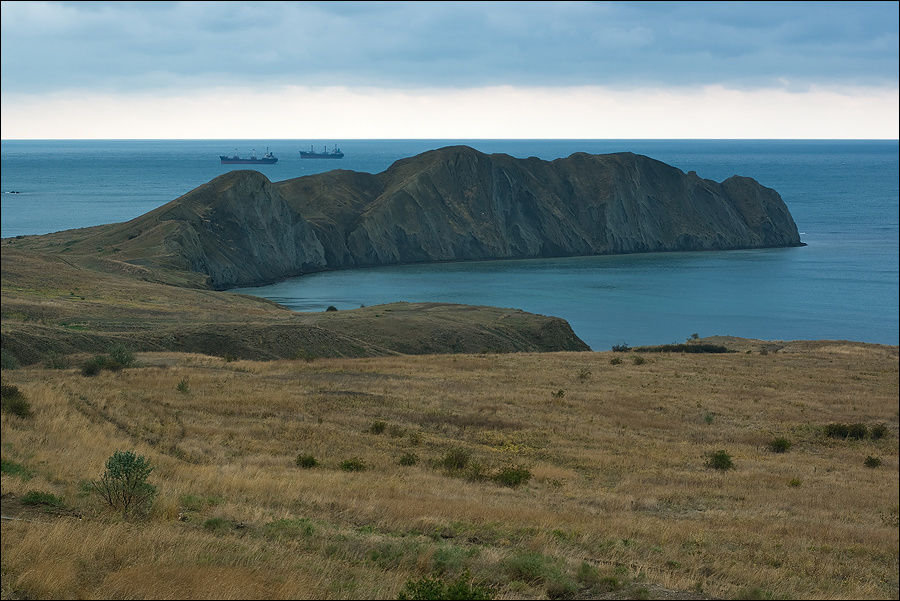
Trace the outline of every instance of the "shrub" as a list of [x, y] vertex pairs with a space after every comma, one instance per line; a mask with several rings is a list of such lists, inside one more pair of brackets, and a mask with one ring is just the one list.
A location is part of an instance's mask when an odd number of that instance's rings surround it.
[[134, 353], [129, 350], [122, 343], [117, 343], [110, 346], [107, 352], [111, 360], [117, 364], [122, 368], [130, 367], [134, 365], [135, 361]]
[[307, 469], [313, 468], [317, 466], [318, 462], [315, 457], [311, 455], [299, 454], [296, 459], [296, 466]]
[[203, 528], [208, 531], [216, 533], [224, 532], [232, 528], [234, 524], [230, 521], [220, 517], [216, 517], [205, 520], [203, 524]]
[[19, 477], [26, 481], [30, 479], [34, 475], [28, 468], [21, 464], [3, 459], [0, 459], [0, 473], [6, 474], [6, 475]]
[[824, 432], [827, 437], [836, 438], [847, 438], [849, 434], [849, 426], [845, 424], [835, 423], [829, 423], [824, 428]]
[[457, 580], [446, 583], [438, 578], [426, 578], [414, 581], [410, 580], [406, 582], [403, 589], [398, 596], [399, 600], [489, 600], [494, 598], [490, 589], [472, 583], [468, 572], [464, 572]]
[[0, 385], [0, 410], [5, 413], [9, 413], [16, 416], [24, 419], [29, 418], [32, 414], [30, 406], [23, 393], [15, 385]]
[[528, 469], [521, 467], [505, 467], [498, 472], [492, 479], [499, 484], [513, 488], [517, 487], [522, 484], [526, 483], [531, 479], [531, 474]]
[[531, 584], [535, 584], [545, 582], [550, 579], [554, 572], [553, 566], [549, 564], [548, 558], [539, 553], [533, 552], [522, 552], [510, 557], [503, 561], [503, 566], [508, 576], [512, 580], [519, 580]]
[[341, 462], [339, 466], [341, 470], [350, 472], [365, 471], [367, 468], [366, 464], [359, 458], [354, 457], [354, 458], [347, 459]]
[[445, 454], [440, 463], [443, 467], [449, 471], [457, 471], [465, 469], [471, 458], [470, 452], [464, 449], [452, 449]]
[[859, 440], [866, 438], [868, 435], [868, 429], [865, 424], [859, 423], [855, 423], [848, 426], [848, 433], [846, 437]]
[[55, 507], [60, 508], [65, 507], [62, 499], [51, 493], [42, 491], [30, 490], [22, 498], [22, 503], [26, 505], [35, 505]]
[[132, 451], [117, 451], [106, 461], [106, 470], [99, 479], [93, 482], [93, 488], [111, 508], [126, 514], [130, 511], [140, 511], [146, 509], [152, 501], [156, 493], [156, 488], [146, 481], [153, 468], [143, 456], [138, 456]]
[[610, 365], [618, 365], [622, 363], [622, 362], [621, 358], [617, 357], [613, 357], [609, 360]]
[[565, 395], [566, 390], [562, 389], [558, 389], [557, 391], [553, 392], [551, 392], [551, 396], [554, 398], [558, 399], [562, 399]]
[[617, 352], [627, 352], [631, 350], [631, 347], [626, 343], [621, 343], [623, 344], [613, 345], [611, 348], [612, 351]]
[[555, 578], [549, 582], [546, 588], [546, 595], [549, 600], [565, 600], [577, 598], [578, 589], [575, 583], [569, 578], [564, 576], [559, 578]]
[[298, 519], [281, 519], [272, 521], [265, 524], [264, 529], [264, 533], [269, 537], [281, 539], [289, 538], [308, 537], [314, 535], [314, 527], [308, 518], [300, 518]]
[[776, 453], [785, 453], [792, 445], [793, 443], [782, 437], [771, 440], [767, 445], [770, 451]]
[[391, 425], [388, 429], [389, 435], [393, 438], [399, 438], [405, 435], [407, 431], [403, 427], [396, 425]]
[[711, 468], [723, 471], [734, 468], [731, 456], [725, 450], [719, 450], [708, 455], [706, 465]]
[[83, 376], [88, 377], [96, 376], [104, 369], [108, 369], [115, 371], [120, 368], [117, 364], [113, 365], [106, 356], [97, 355], [87, 361], [83, 364], [81, 372]]
[[870, 434], [872, 439], [877, 440], [883, 438], [887, 436], [888, 432], [886, 424], [882, 423], [871, 427]]
[[639, 355], [633, 355], [632, 358], [632, 363], [635, 365], [641, 365], [645, 363], [646, 362], [645, 358]]
[[405, 453], [398, 459], [398, 464], [402, 466], [408, 466], [415, 465], [418, 461], [418, 456], [414, 453]]
[[712, 424], [714, 420], [714, 414], [710, 412], [706, 412], [703, 417], [704, 421], [707, 425]]
[[179, 392], [183, 394], [189, 394], [190, 390], [188, 382], [186, 379], [181, 379], [179, 383], [177, 384], [176, 389]]
[[20, 364], [16, 357], [12, 353], [8, 351], [2, 351], [0, 354], [0, 368], [5, 369], [12, 370], [20, 368]]
[[791, 487], [796, 488], [800, 487], [802, 483], [801, 480], [797, 479], [798, 478], [793, 478], [789, 483], [790, 488]]
[[578, 376], [579, 380], [583, 382], [588, 380], [592, 374], [591, 370], [590, 370], [586, 368], [582, 368], [579, 372]]
[[382, 434], [385, 430], [387, 426], [386, 422], [378, 420], [376, 420], [369, 426], [368, 432], [378, 435]]
[[864, 466], [871, 468], [876, 468], [882, 465], [882, 461], [879, 457], [867, 456], [864, 462]]
[[325, 311], [328, 312], [338, 311], [337, 310], [337, 308], [333, 306], [328, 306]]

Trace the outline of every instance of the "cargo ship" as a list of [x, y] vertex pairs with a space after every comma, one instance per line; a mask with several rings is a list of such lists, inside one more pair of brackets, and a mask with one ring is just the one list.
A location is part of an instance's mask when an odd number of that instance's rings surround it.
[[327, 147], [326, 145], [321, 153], [314, 151], [313, 146], [310, 146], [310, 151], [299, 151], [301, 158], [306, 159], [314, 158], [331, 159], [340, 159], [344, 157], [343, 152], [335, 146], [331, 152], [327, 151]]
[[232, 156], [219, 155], [221, 164], [275, 164], [279, 160], [267, 148], [264, 156], [260, 158], [256, 157], [254, 152], [251, 152], [251, 156], [248, 158], [239, 157], [236, 153]]

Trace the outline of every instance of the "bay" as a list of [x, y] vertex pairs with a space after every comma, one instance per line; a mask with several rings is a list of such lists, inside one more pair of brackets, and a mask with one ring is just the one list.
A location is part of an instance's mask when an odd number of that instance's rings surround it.
[[[779, 192], [787, 204], [807, 246], [799, 248], [689, 253], [655, 253], [635, 255], [409, 265], [339, 271], [312, 274], [264, 287], [239, 290], [276, 300], [296, 310], [322, 310], [331, 304], [341, 309], [401, 300], [496, 305], [563, 317], [592, 348], [602, 350], [619, 343], [652, 344], [679, 341], [693, 334], [722, 334], [770, 339], [849, 339], [898, 345], [898, 207], [900, 200], [897, 141], [723, 140], [234, 140], [4, 141], [0, 145], [2, 165], [2, 237], [36, 234], [132, 219], [237, 166], [219, 165], [218, 154], [264, 152], [267, 145], [280, 160], [277, 164], [252, 166], [275, 181], [338, 168], [379, 173], [397, 159], [442, 146], [464, 143], [483, 151], [552, 160], [576, 152], [637, 152], [718, 181], [735, 174], [750, 176]], [[297, 150], [339, 144], [347, 158], [340, 160], [300, 160]]]

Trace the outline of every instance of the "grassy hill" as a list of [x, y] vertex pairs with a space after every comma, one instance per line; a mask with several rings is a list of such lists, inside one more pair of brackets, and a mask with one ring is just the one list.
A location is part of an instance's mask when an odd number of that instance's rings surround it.
[[[15, 386], [30, 407], [30, 417], [12, 415], [5, 388], [2, 421], [2, 511], [2, 552], [2, 598], [396, 598], [408, 583], [460, 583], [502, 598], [892, 598], [898, 597], [898, 348], [840, 342], [769, 343], [731, 340], [742, 352], [725, 354], [611, 353], [465, 354], [252, 362], [193, 354], [141, 353], [135, 367], [84, 378], [77, 369], [29, 368], [3, 371], [3, 386]], [[157, 496], [147, 515], [122, 518], [89, 491], [113, 451], [132, 449], [150, 460]], [[866, 435], [849, 439], [831, 424], [863, 424]], [[732, 460], [731, 470], [711, 468], [709, 459], [720, 450]], [[314, 468], [297, 465], [299, 455], [315, 458]]]

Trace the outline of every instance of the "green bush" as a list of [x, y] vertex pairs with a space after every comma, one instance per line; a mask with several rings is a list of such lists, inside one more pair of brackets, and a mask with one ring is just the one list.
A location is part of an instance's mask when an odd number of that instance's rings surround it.
[[849, 428], [846, 424], [834, 423], [829, 423], [824, 428], [824, 433], [827, 437], [836, 438], [847, 438], [849, 432]]
[[613, 345], [611, 348], [612, 351], [617, 352], [627, 352], [631, 350], [631, 347], [626, 343], [621, 343], [623, 344]]
[[26, 481], [30, 480], [34, 474], [28, 468], [21, 464], [3, 459], [0, 459], [0, 473], [6, 474], [6, 475], [19, 477]]
[[531, 477], [530, 471], [526, 468], [512, 466], [501, 469], [493, 478], [494, 481], [501, 485], [513, 488], [517, 487], [529, 481]]
[[135, 362], [135, 355], [121, 343], [117, 343], [110, 346], [107, 352], [111, 360], [121, 368], [125, 368], [133, 366]]
[[776, 453], [784, 453], [788, 451], [792, 445], [792, 443], [786, 439], [782, 437], [771, 440], [767, 445], [770, 451]]
[[344, 460], [340, 464], [340, 469], [344, 471], [353, 472], [365, 471], [367, 468], [366, 464], [362, 460], [358, 458], [352, 458]]
[[622, 362], [621, 358], [617, 357], [612, 357], [609, 362], [610, 365], [618, 365], [622, 363]]
[[287, 539], [312, 536], [315, 530], [309, 519], [305, 518], [297, 519], [281, 519], [272, 521], [265, 524], [264, 529], [265, 535], [271, 538], [283, 539]]
[[856, 423], [848, 425], [848, 433], [846, 437], [859, 440], [865, 439], [868, 435], [868, 430], [867, 426], [861, 423]]
[[132, 451], [117, 451], [106, 461], [106, 470], [99, 479], [93, 482], [93, 488], [110, 507], [125, 514], [144, 510], [148, 508], [156, 494], [156, 488], [146, 481], [153, 468], [143, 456], [138, 456]]
[[368, 429], [368, 432], [378, 435], [382, 434], [385, 430], [387, 426], [386, 422], [379, 420], [377, 420], [372, 422], [372, 423]]
[[3, 350], [5, 351], [0, 352], [0, 368], [9, 370], [20, 369], [20, 364], [16, 357], [11, 352]]
[[112, 371], [116, 371], [121, 368], [117, 363], [112, 362], [108, 357], [101, 355], [97, 355], [85, 362], [82, 367], [81, 374], [86, 377], [90, 377], [98, 375], [102, 370], [107, 369]]
[[871, 468], [876, 468], [882, 465], [882, 461], [879, 457], [867, 456], [864, 462], [864, 466]]
[[402, 466], [408, 466], [415, 465], [418, 461], [418, 456], [414, 453], [405, 453], [398, 459], [398, 464]]
[[802, 483], [800, 479], [794, 478], [789, 482], [789, 486], [795, 488], [799, 488]]
[[403, 590], [398, 594], [398, 599], [403, 600], [486, 600], [494, 599], [490, 589], [475, 584], [471, 582], [468, 572], [464, 572], [457, 580], [446, 583], [438, 578], [426, 578], [414, 581], [410, 580], [405, 583]]
[[314, 456], [305, 454], [299, 454], [296, 459], [296, 466], [307, 469], [316, 467], [318, 463]]
[[510, 580], [518, 580], [532, 585], [546, 582], [559, 573], [549, 558], [539, 553], [533, 552], [521, 552], [505, 559], [502, 563], [503, 568]]
[[41, 506], [47, 506], [59, 508], [63, 508], [64, 504], [62, 499], [51, 493], [42, 491], [30, 490], [22, 498], [22, 503], [26, 505]]
[[202, 527], [209, 532], [218, 533], [223, 533], [233, 528], [235, 524], [231, 521], [220, 517], [216, 517], [205, 520]]
[[176, 387], [177, 391], [183, 394], [190, 394], [190, 389], [189, 384], [187, 380], [183, 378], [179, 382]]
[[872, 426], [870, 431], [871, 439], [878, 440], [887, 436], [888, 432], [886, 424], [882, 423]]
[[24, 419], [31, 417], [32, 413], [30, 406], [23, 393], [15, 385], [0, 385], [0, 411], [11, 414]]
[[646, 362], [645, 358], [639, 355], [633, 355], [632, 358], [632, 363], [635, 365], [641, 365], [645, 363]]
[[722, 471], [733, 469], [733, 464], [731, 456], [725, 450], [720, 450], [707, 455], [707, 467]]
[[578, 375], [578, 379], [583, 382], [588, 380], [592, 374], [591, 370], [587, 368], [583, 368], [579, 371]]
[[452, 449], [445, 454], [440, 463], [447, 471], [460, 471], [466, 468], [471, 458], [470, 452], [464, 449], [456, 448], [457, 449]]

